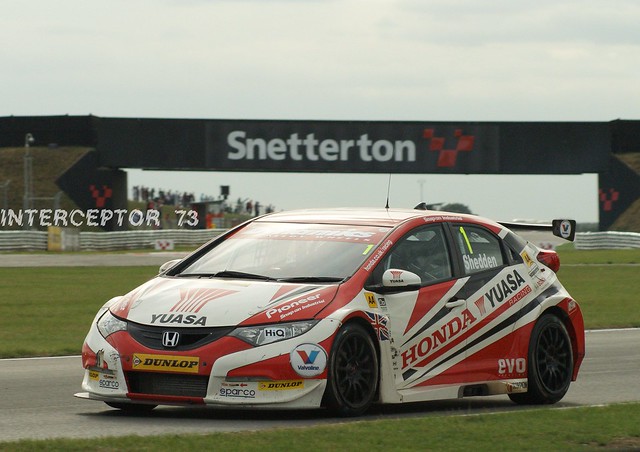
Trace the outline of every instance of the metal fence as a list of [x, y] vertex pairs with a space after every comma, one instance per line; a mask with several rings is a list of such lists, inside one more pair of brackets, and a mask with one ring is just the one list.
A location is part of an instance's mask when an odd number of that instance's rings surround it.
[[157, 240], [172, 240], [175, 246], [198, 246], [219, 235], [226, 229], [181, 230], [180, 230], [174, 230], [123, 231], [119, 232], [80, 232], [80, 250], [119, 250], [153, 248]]
[[[180, 230], [152, 230], [108, 232], [80, 232], [79, 249], [83, 251], [95, 250], [104, 251], [153, 248], [158, 240], [171, 240], [175, 246], [185, 246], [196, 247], [202, 244], [226, 231], [226, 229]], [[48, 249], [48, 233], [44, 231], [0, 231], [0, 251], [43, 251]]]
[[37, 231], [0, 231], [0, 251], [6, 250], [13, 251], [46, 250], [48, 238], [47, 232]]
[[596, 232], [580, 233], [576, 234], [575, 244], [575, 248], [580, 250], [597, 249], [615, 249], [636, 248], [640, 248], [640, 233], [607, 231], [608, 232]]
[[[172, 229], [170, 230], [154, 230], [107, 232], [80, 232], [80, 250], [95, 250], [102, 251], [154, 248], [155, 243], [159, 240], [171, 240], [175, 246], [185, 246], [196, 247], [226, 231], [225, 229], [186, 230]], [[640, 248], [640, 233], [626, 232], [590, 232], [576, 234], [575, 248], [580, 250], [595, 249], [609, 249]], [[0, 231], [0, 251], [27, 251], [48, 250], [48, 233], [44, 231]]]

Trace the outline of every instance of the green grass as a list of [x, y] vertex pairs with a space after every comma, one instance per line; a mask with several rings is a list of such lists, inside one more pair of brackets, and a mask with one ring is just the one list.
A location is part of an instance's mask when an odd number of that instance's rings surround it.
[[[220, 433], [205, 435], [182, 435], [156, 436], [151, 440], [134, 436], [80, 440], [62, 439], [39, 441], [0, 442], [0, 451], [70, 451], [93, 450], [170, 451], [213, 449], [223, 451], [301, 450], [328, 451], [340, 450], [395, 451], [450, 450], [596, 450], [609, 449], [640, 450], [640, 404], [624, 404], [605, 407], [569, 409], [545, 409], [463, 417], [439, 416], [346, 423], [300, 429], [278, 429], [255, 432]], [[157, 266], [150, 267], [0, 268], [0, 357], [78, 354], [91, 320], [103, 302], [115, 295], [124, 294], [157, 273]], [[637, 294], [640, 289], [640, 267], [625, 265], [640, 262], [640, 250], [600, 251], [578, 251], [568, 248], [559, 250], [562, 264], [559, 278], [582, 306], [587, 328], [640, 326], [640, 312], [637, 308]]]
[[[100, 306], [113, 296], [125, 294], [157, 273], [157, 266], [145, 267], [74, 267], [0, 268], [0, 358], [31, 356], [53, 356], [79, 353], [91, 321]], [[640, 250], [594, 251], [577, 251], [570, 248], [562, 248], [559, 252], [561, 260], [560, 279], [582, 308], [587, 328], [640, 327], [640, 312], [637, 308], [637, 295], [640, 291], [640, 266], [627, 264], [640, 261]]]
[[113, 296], [125, 294], [140, 284], [157, 274], [157, 266], [151, 267], [72, 267], [0, 268], [0, 358], [28, 356], [45, 356], [79, 354], [91, 322], [100, 306]]
[[573, 298], [577, 300], [583, 312], [586, 327], [590, 329], [609, 328], [640, 327], [640, 310], [638, 310], [638, 302], [640, 290], [640, 266], [594, 265], [592, 266], [561, 266], [558, 276]]
[[575, 250], [572, 245], [564, 245], [558, 249], [561, 265], [558, 276], [569, 292], [578, 302], [582, 308], [586, 326], [591, 329], [606, 328], [640, 327], [640, 313], [637, 308], [640, 289], [640, 249], [606, 250]]
[[572, 244], [566, 244], [561, 246], [557, 249], [562, 265], [589, 264], [640, 264], [640, 249], [623, 249], [615, 250], [611, 249], [595, 250], [576, 250]]
[[135, 436], [78, 440], [61, 439], [0, 443], [2, 451], [115, 451], [119, 450], [138, 451], [181, 451], [204, 450], [229, 451], [369, 451], [423, 451], [427, 450], [474, 451], [518, 450], [577, 451], [610, 449], [633, 450], [640, 448], [640, 404], [622, 404], [605, 407], [589, 407], [573, 409], [539, 409], [486, 415], [409, 418], [353, 422], [300, 429], [274, 429], [265, 431], [220, 433], [201, 435], [176, 435], [156, 436], [151, 440]]

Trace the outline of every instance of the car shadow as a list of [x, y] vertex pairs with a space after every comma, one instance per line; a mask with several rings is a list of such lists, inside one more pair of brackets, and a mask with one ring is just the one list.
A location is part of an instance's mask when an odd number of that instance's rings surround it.
[[[267, 427], [271, 424], [279, 424], [285, 422], [302, 422], [311, 421], [322, 423], [342, 422], [429, 416], [451, 416], [472, 415], [523, 410], [538, 409], [543, 406], [527, 405], [517, 405], [504, 396], [483, 397], [386, 405], [374, 405], [362, 416], [349, 418], [337, 417], [330, 411], [326, 409], [279, 410], [274, 408], [254, 409], [234, 409], [202, 406], [192, 407], [183, 407], [161, 406], [147, 412], [130, 412], [110, 408], [105, 405], [98, 411], [78, 413], [85, 416], [106, 418], [134, 418], [188, 420], [199, 419], [242, 422], [253, 423], [259, 421]], [[546, 408], [568, 408], [580, 405], [561, 402], [553, 405], [545, 405]]]

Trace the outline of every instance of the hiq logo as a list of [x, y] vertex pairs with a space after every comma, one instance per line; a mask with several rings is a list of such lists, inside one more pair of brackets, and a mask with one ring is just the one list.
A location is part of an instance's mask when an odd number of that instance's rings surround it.
[[304, 377], [311, 377], [319, 375], [323, 373], [327, 364], [327, 354], [323, 348], [316, 344], [300, 344], [290, 354], [290, 362], [293, 369], [300, 375]]

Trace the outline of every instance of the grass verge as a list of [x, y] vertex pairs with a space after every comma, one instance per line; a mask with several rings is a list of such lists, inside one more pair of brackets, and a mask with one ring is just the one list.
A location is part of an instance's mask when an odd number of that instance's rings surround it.
[[582, 310], [585, 321], [585, 325], [588, 329], [640, 327], [640, 312], [637, 308], [640, 289], [640, 266], [598, 265], [590, 265], [588, 266], [561, 266], [558, 276], [573, 298], [577, 300]]
[[388, 419], [373, 421], [360, 421], [299, 429], [277, 429], [264, 431], [220, 433], [204, 435], [177, 435], [155, 436], [152, 441], [135, 436], [75, 440], [61, 439], [0, 443], [0, 449], [7, 452], [30, 451], [165, 451], [213, 450], [220, 451], [261, 451], [265, 450], [290, 451], [311, 450], [315, 452], [344, 450], [359, 451], [392, 451], [465, 450], [484, 451], [507, 450], [548, 450], [577, 451], [610, 449], [635, 450], [640, 449], [640, 404], [621, 404], [604, 407], [588, 407], [572, 409], [539, 409], [483, 415]]
[[637, 301], [640, 290], [640, 249], [602, 250], [575, 250], [571, 243], [558, 248], [561, 265], [558, 276], [569, 292], [578, 302], [582, 308], [586, 326], [591, 329], [607, 328], [640, 327], [640, 315], [637, 309]]
[[26, 268], [0, 268], [0, 358], [32, 356], [76, 355], [80, 353], [84, 338], [88, 331], [91, 321], [102, 304], [114, 296], [125, 294], [157, 273], [157, 266], [147, 267], [50, 267]]
[[576, 250], [573, 245], [568, 243], [558, 247], [557, 251], [560, 257], [561, 263], [561, 267], [566, 264], [570, 265], [583, 264], [589, 265], [598, 264], [640, 264], [640, 249], [613, 249], [591, 250]]
[[[0, 310], [0, 358], [78, 354], [92, 319], [100, 306], [113, 296], [125, 294], [157, 273], [157, 266], [144, 267], [68, 267], [0, 268]], [[586, 327], [590, 329], [601, 328], [640, 327], [640, 312], [637, 308], [637, 295], [640, 291], [640, 266], [627, 264], [640, 261], [640, 250], [577, 251], [572, 249], [560, 249], [559, 253], [562, 262], [559, 277], [572, 296], [579, 302], [584, 314]]]

